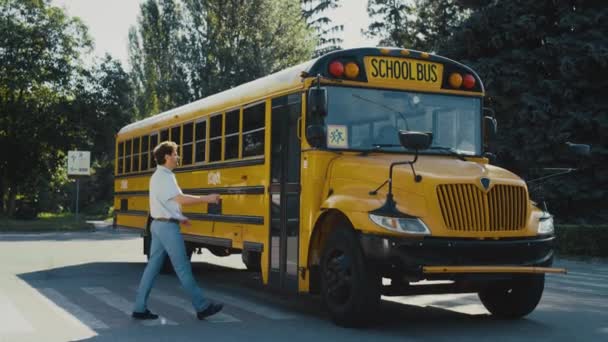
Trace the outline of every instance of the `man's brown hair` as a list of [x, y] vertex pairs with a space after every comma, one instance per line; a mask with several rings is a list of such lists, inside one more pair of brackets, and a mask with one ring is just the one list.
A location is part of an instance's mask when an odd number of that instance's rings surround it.
[[153, 153], [153, 154], [158, 165], [164, 165], [166, 162], [165, 155], [170, 155], [175, 151], [177, 151], [177, 145], [175, 142], [171, 141], [163, 141], [154, 148]]

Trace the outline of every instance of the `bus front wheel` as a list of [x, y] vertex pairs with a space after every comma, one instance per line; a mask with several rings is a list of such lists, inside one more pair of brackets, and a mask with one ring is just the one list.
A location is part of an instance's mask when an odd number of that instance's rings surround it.
[[351, 229], [340, 227], [333, 231], [326, 242], [321, 257], [321, 291], [324, 303], [334, 322], [340, 326], [352, 327], [366, 324], [373, 315], [380, 301], [380, 279], [371, 266], [365, 259], [355, 232]]
[[499, 318], [508, 319], [514, 319], [524, 317], [533, 311], [536, 307], [541, 299], [544, 288], [545, 277], [544, 273], [539, 275], [525, 275], [517, 276], [509, 281], [498, 281], [490, 283], [479, 292], [478, 295], [485, 308], [493, 315]]

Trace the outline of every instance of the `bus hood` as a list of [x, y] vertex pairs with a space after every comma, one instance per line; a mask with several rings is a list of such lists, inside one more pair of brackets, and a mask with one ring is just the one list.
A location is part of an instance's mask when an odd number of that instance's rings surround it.
[[[480, 187], [484, 187], [481, 181], [483, 177], [488, 189], [497, 184], [506, 184], [526, 187], [525, 182], [511, 172], [501, 168], [483, 163], [483, 159], [460, 160], [456, 157], [421, 155], [414, 165], [415, 172], [422, 177], [421, 182], [416, 182], [410, 165], [398, 165], [393, 168], [393, 194], [399, 210], [412, 216], [426, 216], [428, 205], [436, 204], [436, 196], [437, 186], [443, 184], [472, 184]], [[413, 155], [374, 154], [369, 156], [346, 155], [338, 158], [331, 164], [330, 171], [329, 188], [333, 194], [349, 197], [354, 200], [359, 203], [351, 208], [355, 211], [370, 211], [376, 209], [385, 201], [388, 190], [388, 185], [380, 186], [388, 179], [390, 163], [413, 160]], [[376, 195], [369, 194], [380, 187]]]

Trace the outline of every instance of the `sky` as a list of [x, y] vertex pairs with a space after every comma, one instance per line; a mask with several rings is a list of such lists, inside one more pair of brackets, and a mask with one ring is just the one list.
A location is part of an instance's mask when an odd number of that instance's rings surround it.
[[[120, 60], [124, 66], [128, 66], [128, 32], [130, 27], [135, 25], [137, 16], [139, 12], [139, 4], [144, 0], [52, 0], [53, 5], [63, 7], [72, 16], [80, 17], [89, 29], [89, 33], [94, 41], [96, 54], [102, 56], [107, 53]], [[361, 34], [361, 29], [366, 29], [369, 23], [369, 19], [366, 8], [368, 0], [341, 0], [341, 7], [328, 14], [337, 25], [344, 24], [344, 31], [341, 36], [344, 40], [342, 48], [349, 48], [367, 46], [376, 46], [375, 41], [367, 39]]]

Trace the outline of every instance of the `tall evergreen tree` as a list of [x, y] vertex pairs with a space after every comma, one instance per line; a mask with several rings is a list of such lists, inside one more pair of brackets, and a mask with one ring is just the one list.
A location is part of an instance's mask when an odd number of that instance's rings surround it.
[[487, 89], [486, 105], [493, 107], [499, 120], [499, 137], [495, 145], [501, 164], [527, 178], [535, 177], [529, 169], [556, 166], [571, 166], [572, 162], [564, 160], [563, 144], [567, 141], [593, 144], [593, 156], [578, 163], [577, 176], [566, 176], [545, 187], [552, 210], [561, 218], [583, 217], [605, 221], [608, 217], [605, 201], [608, 196], [608, 115], [608, 80], [605, 76], [608, 72], [608, 9], [603, 1], [555, 1], [551, 0], [533, 1], [476, 1], [479, 6], [450, 42], [439, 50], [453, 59], [464, 61], [478, 71]]
[[392, 46], [412, 48], [417, 48], [419, 44], [420, 38], [418, 33], [415, 28], [414, 24], [416, 19], [414, 9], [411, 1], [405, 0], [369, 0], [368, 5], [368, 12], [373, 21], [369, 24], [368, 29], [365, 33], [370, 37], [379, 38], [379, 46]]
[[368, 13], [373, 20], [365, 33], [369, 36], [380, 39], [379, 46], [393, 46], [409, 48], [433, 52], [440, 46], [450, 39], [453, 33], [469, 15], [469, 11], [465, 6], [466, 1], [460, 0], [369, 0], [368, 7]]
[[173, 0], [146, 0], [140, 7], [137, 27], [132, 27], [129, 33], [129, 43], [130, 61], [132, 68], [132, 77], [136, 86], [138, 117], [144, 117], [186, 103], [190, 98], [184, 70], [177, 61], [176, 57], [180, 48], [179, 44], [180, 36], [183, 31], [181, 7]]
[[317, 36], [317, 43], [314, 54], [315, 57], [325, 54], [332, 51], [341, 49], [341, 45], [343, 41], [339, 34], [344, 30], [344, 25], [335, 25], [332, 20], [327, 16], [327, 12], [340, 6], [340, 0], [300, 0], [302, 8], [302, 14], [306, 21], [309, 27], [315, 31]]
[[[141, 116], [147, 116], [232, 87], [279, 70], [310, 58], [314, 47], [312, 35], [301, 15], [298, 0], [162, 0], [165, 7], [175, 9], [176, 19], [163, 21], [171, 26], [161, 30], [166, 37], [173, 37], [165, 45], [159, 46], [158, 39], [136, 39], [140, 32], [156, 32], [153, 20], [140, 20], [138, 28], [132, 30], [130, 51], [133, 70], [138, 87], [138, 105]], [[160, 74], [170, 75], [174, 82], [165, 82], [164, 94], [168, 100], [161, 104], [159, 94]], [[154, 13], [154, 4], [161, 0], [147, 0], [152, 9], [142, 7], [142, 12]], [[161, 51], [163, 47], [171, 52]], [[146, 60], [152, 61], [147, 67]], [[155, 85], [146, 88], [146, 84]]]

